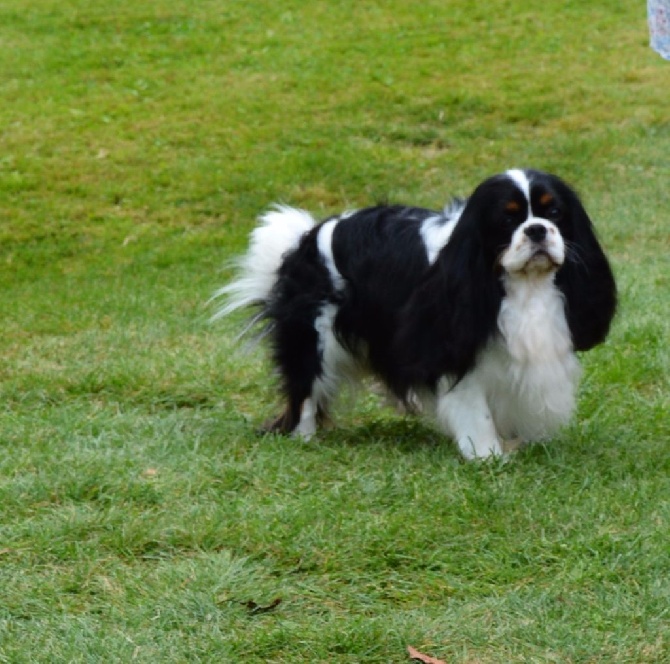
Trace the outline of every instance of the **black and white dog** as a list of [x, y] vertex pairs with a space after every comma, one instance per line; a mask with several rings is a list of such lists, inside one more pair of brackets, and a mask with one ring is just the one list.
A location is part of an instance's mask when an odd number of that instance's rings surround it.
[[406, 405], [433, 412], [441, 430], [454, 438], [465, 458], [482, 458], [504, 453], [507, 440], [536, 440], [548, 437], [571, 418], [580, 370], [575, 351], [586, 351], [605, 340], [616, 308], [616, 286], [608, 261], [597, 240], [591, 222], [576, 194], [560, 178], [539, 171], [513, 169], [482, 182], [467, 200], [455, 200], [441, 212], [403, 206], [383, 205], [345, 213], [318, 223], [305, 211], [279, 205], [260, 218], [236, 279], [216, 293], [226, 298], [216, 317], [246, 306], [259, 307], [254, 322], [265, 321], [286, 400], [286, 409], [267, 429], [311, 437], [344, 379], [360, 376], [361, 370], [372, 372]]

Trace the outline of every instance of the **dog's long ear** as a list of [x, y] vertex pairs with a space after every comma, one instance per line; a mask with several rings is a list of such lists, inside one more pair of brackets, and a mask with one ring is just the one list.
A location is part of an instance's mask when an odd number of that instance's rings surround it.
[[575, 350], [586, 351], [605, 340], [616, 309], [617, 297], [615, 280], [609, 263], [598, 241], [591, 221], [575, 193], [569, 190], [562, 195], [569, 201], [569, 212], [572, 217], [570, 228], [565, 228], [564, 235], [566, 242], [566, 260], [556, 275], [556, 283], [565, 296], [566, 315]]
[[400, 313], [394, 339], [394, 350], [399, 372], [397, 390], [400, 394], [413, 386], [426, 385], [435, 388], [440, 378], [446, 374], [460, 380], [474, 365], [477, 354], [495, 331], [502, 295], [502, 288], [494, 267], [495, 257], [487, 247], [477, 206], [467, 205], [448, 243], [442, 250], [422, 281]]

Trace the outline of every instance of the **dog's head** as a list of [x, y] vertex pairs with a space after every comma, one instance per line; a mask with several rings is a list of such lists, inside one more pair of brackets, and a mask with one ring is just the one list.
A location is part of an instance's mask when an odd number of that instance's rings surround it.
[[[597, 239], [590, 219], [576, 193], [558, 177], [538, 171], [514, 169], [487, 179], [478, 186], [467, 200], [449, 240], [439, 254], [426, 278], [407, 309], [407, 319], [414, 317], [420, 322], [408, 326], [443, 356], [435, 365], [456, 367], [456, 374], [461, 377], [473, 366], [477, 354], [496, 332], [498, 315], [508, 280], [522, 279], [551, 280], [564, 296], [566, 318], [574, 350], [587, 350], [605, 340], [616, 306], [616, 286], [608, 261]], [[427, 366], [416, 375], [438, 375], [438, 371]]]
[[488, 179], [478, 186], [468, 200], [459, 222], [459, 234], [465, 243], [468, 237], [484, 255], [493, 272], [498, 274], [502, 271], [513, 276], [532, 276], [555, 272], [565, 263], [569, 244], [581, 234], [588, 234], [594, 239], [591, 222], [579, 200], [569, 187], [555, 176], [535, 171], [512, 170]]
[[[499, 280], [501, 273], [513, 279], [553, 278], [565, 297], [566, 313], [575, 349], [586, 350], [603, 341], [607, 334], [616, 304], [616, 288], [610, 266], [598, 241], [592, 223], [577, 194], [557, 176], [534, 170], [515, 170], [490, 178], [478, 186], [468, 201], [458, 225], [461, 237], [472, 250], [480, 253], [479, 260], [471, 262], [482, 270], [477, 279], [484, 279], [484, 270]], [[456, 250], [458, 241], [449, 248]]]

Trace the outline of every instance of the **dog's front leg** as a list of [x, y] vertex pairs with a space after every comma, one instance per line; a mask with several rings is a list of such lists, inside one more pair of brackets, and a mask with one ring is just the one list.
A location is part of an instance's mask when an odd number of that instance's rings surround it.
[[503, 455], [503, 447], [495, 426], [482, 384], [477, 378], [476, 371], [467, 375], [451, 390], [448, 385], [441, 386], [438, 393], [436, 413], [438, 423], [445, 432], [454, 438], [463, 457], [467, 459], [483, 459]]

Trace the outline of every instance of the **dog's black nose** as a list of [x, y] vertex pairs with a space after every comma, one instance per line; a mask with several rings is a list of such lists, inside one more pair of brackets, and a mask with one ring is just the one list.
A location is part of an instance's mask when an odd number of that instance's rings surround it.
[[524, 233], [531, 241], [536, 242], [540, 242], [544, 240], [547, 234], [547, 230], [545, 226], [541, 224], [532, 224], [524, 229]]

